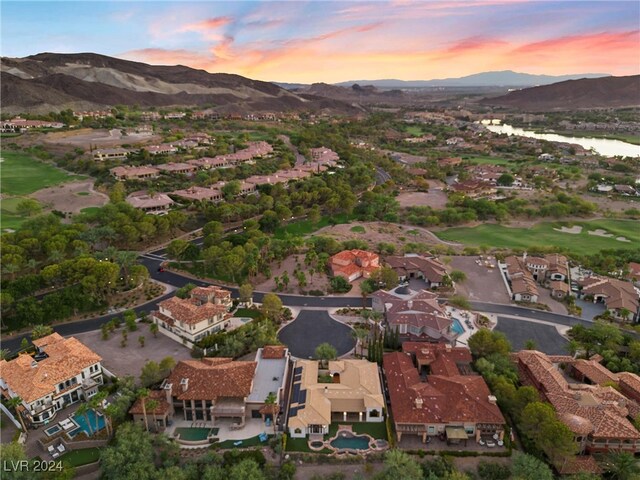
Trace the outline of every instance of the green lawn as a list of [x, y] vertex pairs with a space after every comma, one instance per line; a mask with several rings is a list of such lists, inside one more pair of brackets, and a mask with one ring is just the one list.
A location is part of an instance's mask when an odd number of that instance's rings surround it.
[[403, 128], [407, 133], [415, 137], [419, 137], [422, 136], [423, 132], [422, 128], [420, 126], [414, 125], [407, 125]]
[[[640, 229], [637, 221], [629, 220], [612, 220], [604, 219], [602, 220], [567, 222], [541, 222], [530, 228], [512, 228], [500, 225], [488, 224], [471, 228], [465, 227], [449, 229], [435, 233], [439, 238], [473, 246], [487, 245], [500, 248], [528, 248], [534, 246], [556, 246], [577, 254], [593, 254], [604, 249], [636, 249], [640, 243]], [[553, 228], [569, 227], [574, 226], [582, 226], [582, 232], [578, 234], [563, 233]], [[594, 231], [598, 229], [605, 230], [615, 236], [607, 238], [588, 234], [588, 231]], [[630, 242], [617, 241], [615, 237], [626, 237]]]
[[95, 462], [99, 460], [100, 452], [99, 448], [86, 448], [70, 451], [61, 456], [59, 459], [73, 467], [76, 467], [84, 465]]
[[80, 210], [81, 213], [85, 213], [90, 214], [100, 211], [101, 207], [93, 206], [91, 207], [87, 207]]
[[486, 156], [462, 156], [461, 158], [464, 160], [476, 163], [483, 164], [504, 165], [508, 165], [513, 163], [509, 160], [502, 158]]
[[234, 316], [237, 317], [242, 317], [257, 318], [261, 316], [260, 312], [256, 310], [245, 308], [239, 308], [235, 311]]
[[0, 200], [0, 227], [3, 229], [7, 228], [10, 229], [17, 229], [22, 223], [28, 219], [28, 217], [22, 217], [16, 213], [16, 208], [18, 204], [24, 198], [14, 197]]
[[77, 192], [76, 195], [81, 196], [89, 196], [90, 194], [90, 192], [84, 191], [80, 191], [82, 192]]
[[[248, 439], [242, 440], [242, 444], [237, 446], [233, 444], [237, 441], [235, 440], [228, 440], [223, 442], [217, 443], [214, 445], [222, 449], [242, 448], [259, 446], [263, 446], [268, 444], [268, 440], [264, 442], [260, 442], [259, 435]], [[268, 435], [270, 439], [274, 435]]]
[[358, 233], [366, 233], [366, 229], [362, 226], [356, 225], [350, 229], [351, 232]]
[[27, 195], [43, 188], [54, 186], [63, 183], [84, 178], [80, 176], [70, 174], [53, 166], [40, 161], [24, 153], [2, 151], [1, 156], [3, 160], [0, 164], [0, 168], [2, 172], [2, 181], [0, 185], [0, 191], [3, 194], [14, 195]]
[[275, 238], [281, 239], [288, 235], [297, 236], [305, 236], [321, 228], [334, 224], [341, 224], [348, 223], [355, 217], [344, 214], [339, 215], [322, 217], [318, 223], [314, 224], [308, 220], [304, 220], [290, 223], [283, 227], [278, 228], [274, 234]]

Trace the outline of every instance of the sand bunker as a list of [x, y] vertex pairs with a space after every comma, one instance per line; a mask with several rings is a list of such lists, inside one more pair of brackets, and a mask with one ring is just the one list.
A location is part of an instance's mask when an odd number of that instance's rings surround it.
[[616, 237], [617, 242], [618, 241], [625, 242], [631, 242], [631, 240], [630, 240], [625, 237], [621, 237], [623, 236], [619, 237]]
[[609, 233], [605, 230], [601, 229], [597, 229], [593, 231], [588, 231], [588, 234], [591, 235], [603, 237], [608, 238], [615, 236], [613, 234]]
[[576, 234], [580, 234], [582, 231], [583, 226], [579, 226], [565, 227], [564, 226], [559, 229], [558, 228], [554, 228], [555, 231], [558, 231], [562, 233]]

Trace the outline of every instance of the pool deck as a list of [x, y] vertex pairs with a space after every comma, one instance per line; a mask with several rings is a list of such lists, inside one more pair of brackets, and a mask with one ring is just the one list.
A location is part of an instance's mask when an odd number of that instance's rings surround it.
[[[211, 421], [205, 422], [201, 420], [193, 422], [189, 420], [177, 420], [174, 418], [173, 424], [167, 428], [163, 433], [172, 439], [176, 428], [192, 428], [192, 422], [195, 428], [218, 428], [219, 430], [216, 436], [220, 442], [228, 440], [244, 440], [255, 437], [261, 433], [273, 434], [273, 426], [267, 427], [265, 423], [260, 419], [247, 419], [244, 428], [237, 430], [231, 429], [231, 425], [236, 422], [232, 419], [220, 419], [216, 421], [215, 426]], [[202, 448], [203, 445], [197, 445], [191, 446], [185, 445], [181, 445], [182, 448]]]

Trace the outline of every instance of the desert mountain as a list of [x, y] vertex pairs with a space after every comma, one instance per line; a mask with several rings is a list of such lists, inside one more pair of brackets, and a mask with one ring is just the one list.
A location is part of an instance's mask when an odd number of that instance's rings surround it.
[[437, 87], [492, 87], [496, 86], [517, 87], [526, 87], [550, 84], [572, 79], [591, 78], [596, 78], [608, 76], [608, 74], [594, 73], [555, 76], [526, 74], [507, 70], [501, 71], [484, 72], [457, 78], [452, 78], [425, 80], [407, 81], [392, 79], [349, 81], [337, 83], [338, 86], [350, 86], [354, 84], [364, 84], [386, 89], [393, 88], [414, 88]]
[[70, 54], [43, 53], [23, 58], [1, 58], [0, 65], [2, 88], [2, 110], [9, 113], [26, 112], [41, 113], [69, 108], [75, 109], [102, 108], [120, 104], [137, 104], [141, 106], [213, 106], [214, 110], [243, 112], [260, 111], [313, 111], [326, 110], [335, 113], [353, 113], [355, 108], [337, 100], [331, 101], [308, 94], [303, 97], [271, 83], [253, 80], [238, 75], [218, 73], [214, 74], [184, 66], [154, 66], [91, 53]]
[[635, 107], [640, 105], [640, 75], [620, 77], [609, 77], [590, 79], [571, 80], [544, 86], [529, 88], [511, 92], [506, 95], [482, 100], [483, 104], [499, 106], [528, 111], [568, 110], [572, 109], [593, 108]]

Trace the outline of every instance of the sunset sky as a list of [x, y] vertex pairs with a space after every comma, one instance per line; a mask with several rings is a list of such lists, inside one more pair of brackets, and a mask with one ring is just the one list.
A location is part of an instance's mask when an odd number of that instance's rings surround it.
[[102, 2], [14, 2], [3, 0], [1, 4], [1, 52], [3, 56], [20, 57], [42, 52], [92, 52], [155, 64], [181, 64], [214, 72], [235, 73], [261, 80], [311, 83], [390, 78], [409, 80], [455, 77], [491, 70], [510, 70], [540, 74], [606, 73], [617, 75], [640, 74], [640, 1], [547, 2], [543, 1], [497, 0], [354, 2], [333, 1], [239, 2], [122, 1]]

